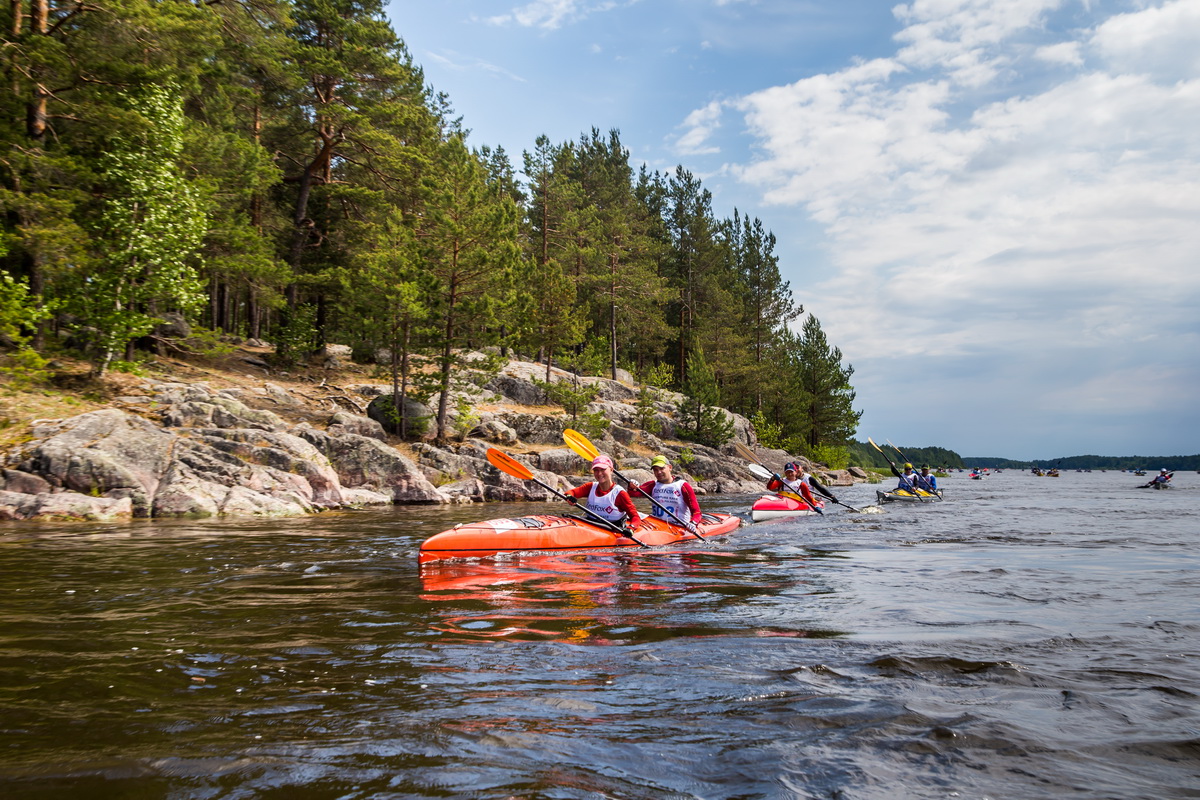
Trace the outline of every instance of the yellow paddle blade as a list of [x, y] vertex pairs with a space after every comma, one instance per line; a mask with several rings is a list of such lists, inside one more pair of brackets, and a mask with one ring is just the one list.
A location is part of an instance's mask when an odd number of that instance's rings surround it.
[[487, 452], [487, 461], [498, 469], [512, 476], [525, 480], [533, 479], [533, 474], [529, 468], [501, 451], [490, 447]]
[[883, 453], [882, 449], [868, 436], [868, 441], [871, 445], [873, 447], [879, 452]]
[[583, 434], [571, 429], [566, 429], [563, 433], [563, 438], [568, 447], [580, 456], [590, 462], [596, 458], [599, 454], [598, 449]]

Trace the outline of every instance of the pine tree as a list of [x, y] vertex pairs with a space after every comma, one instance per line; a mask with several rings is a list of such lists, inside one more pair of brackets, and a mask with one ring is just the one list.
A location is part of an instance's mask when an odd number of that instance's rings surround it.
[[842, 366], [842, 352], [837, 347], [830, 347], [818, 319], [810, 314], [803, 326], [794, 361], [799, 386], [802, 391], [807, 423], [804, 439], [810, 450], [822, 446], [837, 446], [846, 444], [854, 434], [862, 412], [855, 412], [852, 407], [856, 394], [849, 381], [854, 371], [851, 365]]
[[441, 393], [437, 415], [437, 439], [445, 440], [448, 404], [456, 358], [454, 351], [470, 342], [480, 344], [495, 335], [496, 311], [510, 292], [513, 272], [519, 256], [517, 210], [511, 199], [490, 189], [484, 168], [466, 146], [461, 136], [453, 136], [439, 149], [439, 158], [426, 177], [422, 222], [417, 232], [426, 269], [438, 285], [433, 315], [439, 334], [439, 370]]

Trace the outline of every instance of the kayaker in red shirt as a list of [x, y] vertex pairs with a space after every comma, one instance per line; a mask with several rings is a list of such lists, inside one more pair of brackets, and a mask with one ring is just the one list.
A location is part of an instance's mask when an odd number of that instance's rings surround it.
[[773, 480], [768, 484], [768, 489], [775, 491], [788, 490], [795, 494], [800, 494], [812, 507], [816, 508], [816, 503], [808, 483], [799, 464], [794, 462], [788, 462], [784, 467], [784, 479], [780, 487], [779, 481]]
[[613, 462], [608, 456], [600, 455], [592, 461], [592, 470], [596, 480], [571, 489], [565, 493], [573, 504], [585, 498], [587, 508], [597, 515], [613, 522], [621, 522], [627, 519], [628, 526], [634, 528], [641, 525], [642, 520], [628, 493], [617, 485], [613, 478]]
[[655, 476], [655, 480], [642, 483], [639, 488], [642, 494], [651, 498], [653, 504], [651, 512], [652, 516], [674, 523], [677, 521], [662, 509], [672, 513], [687, 526], [692, 527], [692, 520], [700, 518], [701, 512], [693, 487], [685, 480], [673, 477], [671, 465], [664, 455], [656, 455], [651, 461], [651, 469]]

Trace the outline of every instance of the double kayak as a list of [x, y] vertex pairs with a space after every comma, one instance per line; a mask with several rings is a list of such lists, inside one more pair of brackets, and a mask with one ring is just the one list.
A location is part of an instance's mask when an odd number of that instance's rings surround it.
[[[420, 545], [418, 558], [420, 563], [449, 558], [477, 558], [526, 551], [569, 551], [667, 545], [689, 540], [698, 541], [696, 536], [680, 526], [654, 517], [644, 517], [641, 525], [633, 532], [638, 541], [582, 517], [573, 516], [533, 515], [519, 518], [495, 519], [460, 525], [432, 536]], [[741, 519], [733, 515], [717, 513], [704, 513], [696, 525], [701, 537], [708, 538], [734, 532], [741, 524]]]
[[887, 502], [933, 502], [943, 500], [940, 492], [935, 494], [921, 490], [914, 492], [906, 490], [898, 489], [886, 492], [877, 490], [877, 498], [880, 503]]
[[815, 498], [816, 508], [802, 499], [782, 495], [775, 494], [761, 496], [753, 505], [751, 511], [751, 519], [755, 522], [783, 518], [811, 515], [819, 513], [817, 509], [823, 509], [825, 504], [822, 500]]

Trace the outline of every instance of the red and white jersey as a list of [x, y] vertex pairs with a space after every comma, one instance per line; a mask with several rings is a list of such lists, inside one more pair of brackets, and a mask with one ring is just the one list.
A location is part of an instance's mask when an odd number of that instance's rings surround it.
[[608, 520], [616, 522], [623, 519], [625, 513], [617, 507], [617, 497], [624, 490], [614, 483], [613, 488], [605, 495], [597, 495], [598, 483], [592, 483], [588, 496], [587, 507], [596, 514]]
[[651, 515], [662, 519], [669, 519], [671, 515], [663, 513], [662, 509], [665, 509], [673, 514], [684, 523], [690, 522], [692, 514], [690, 509], [685, 501], [683, 486], [685, 482], [682, 478], [667, 484], [655, 482], [651, 494], [651, 498], [653, 503]]

